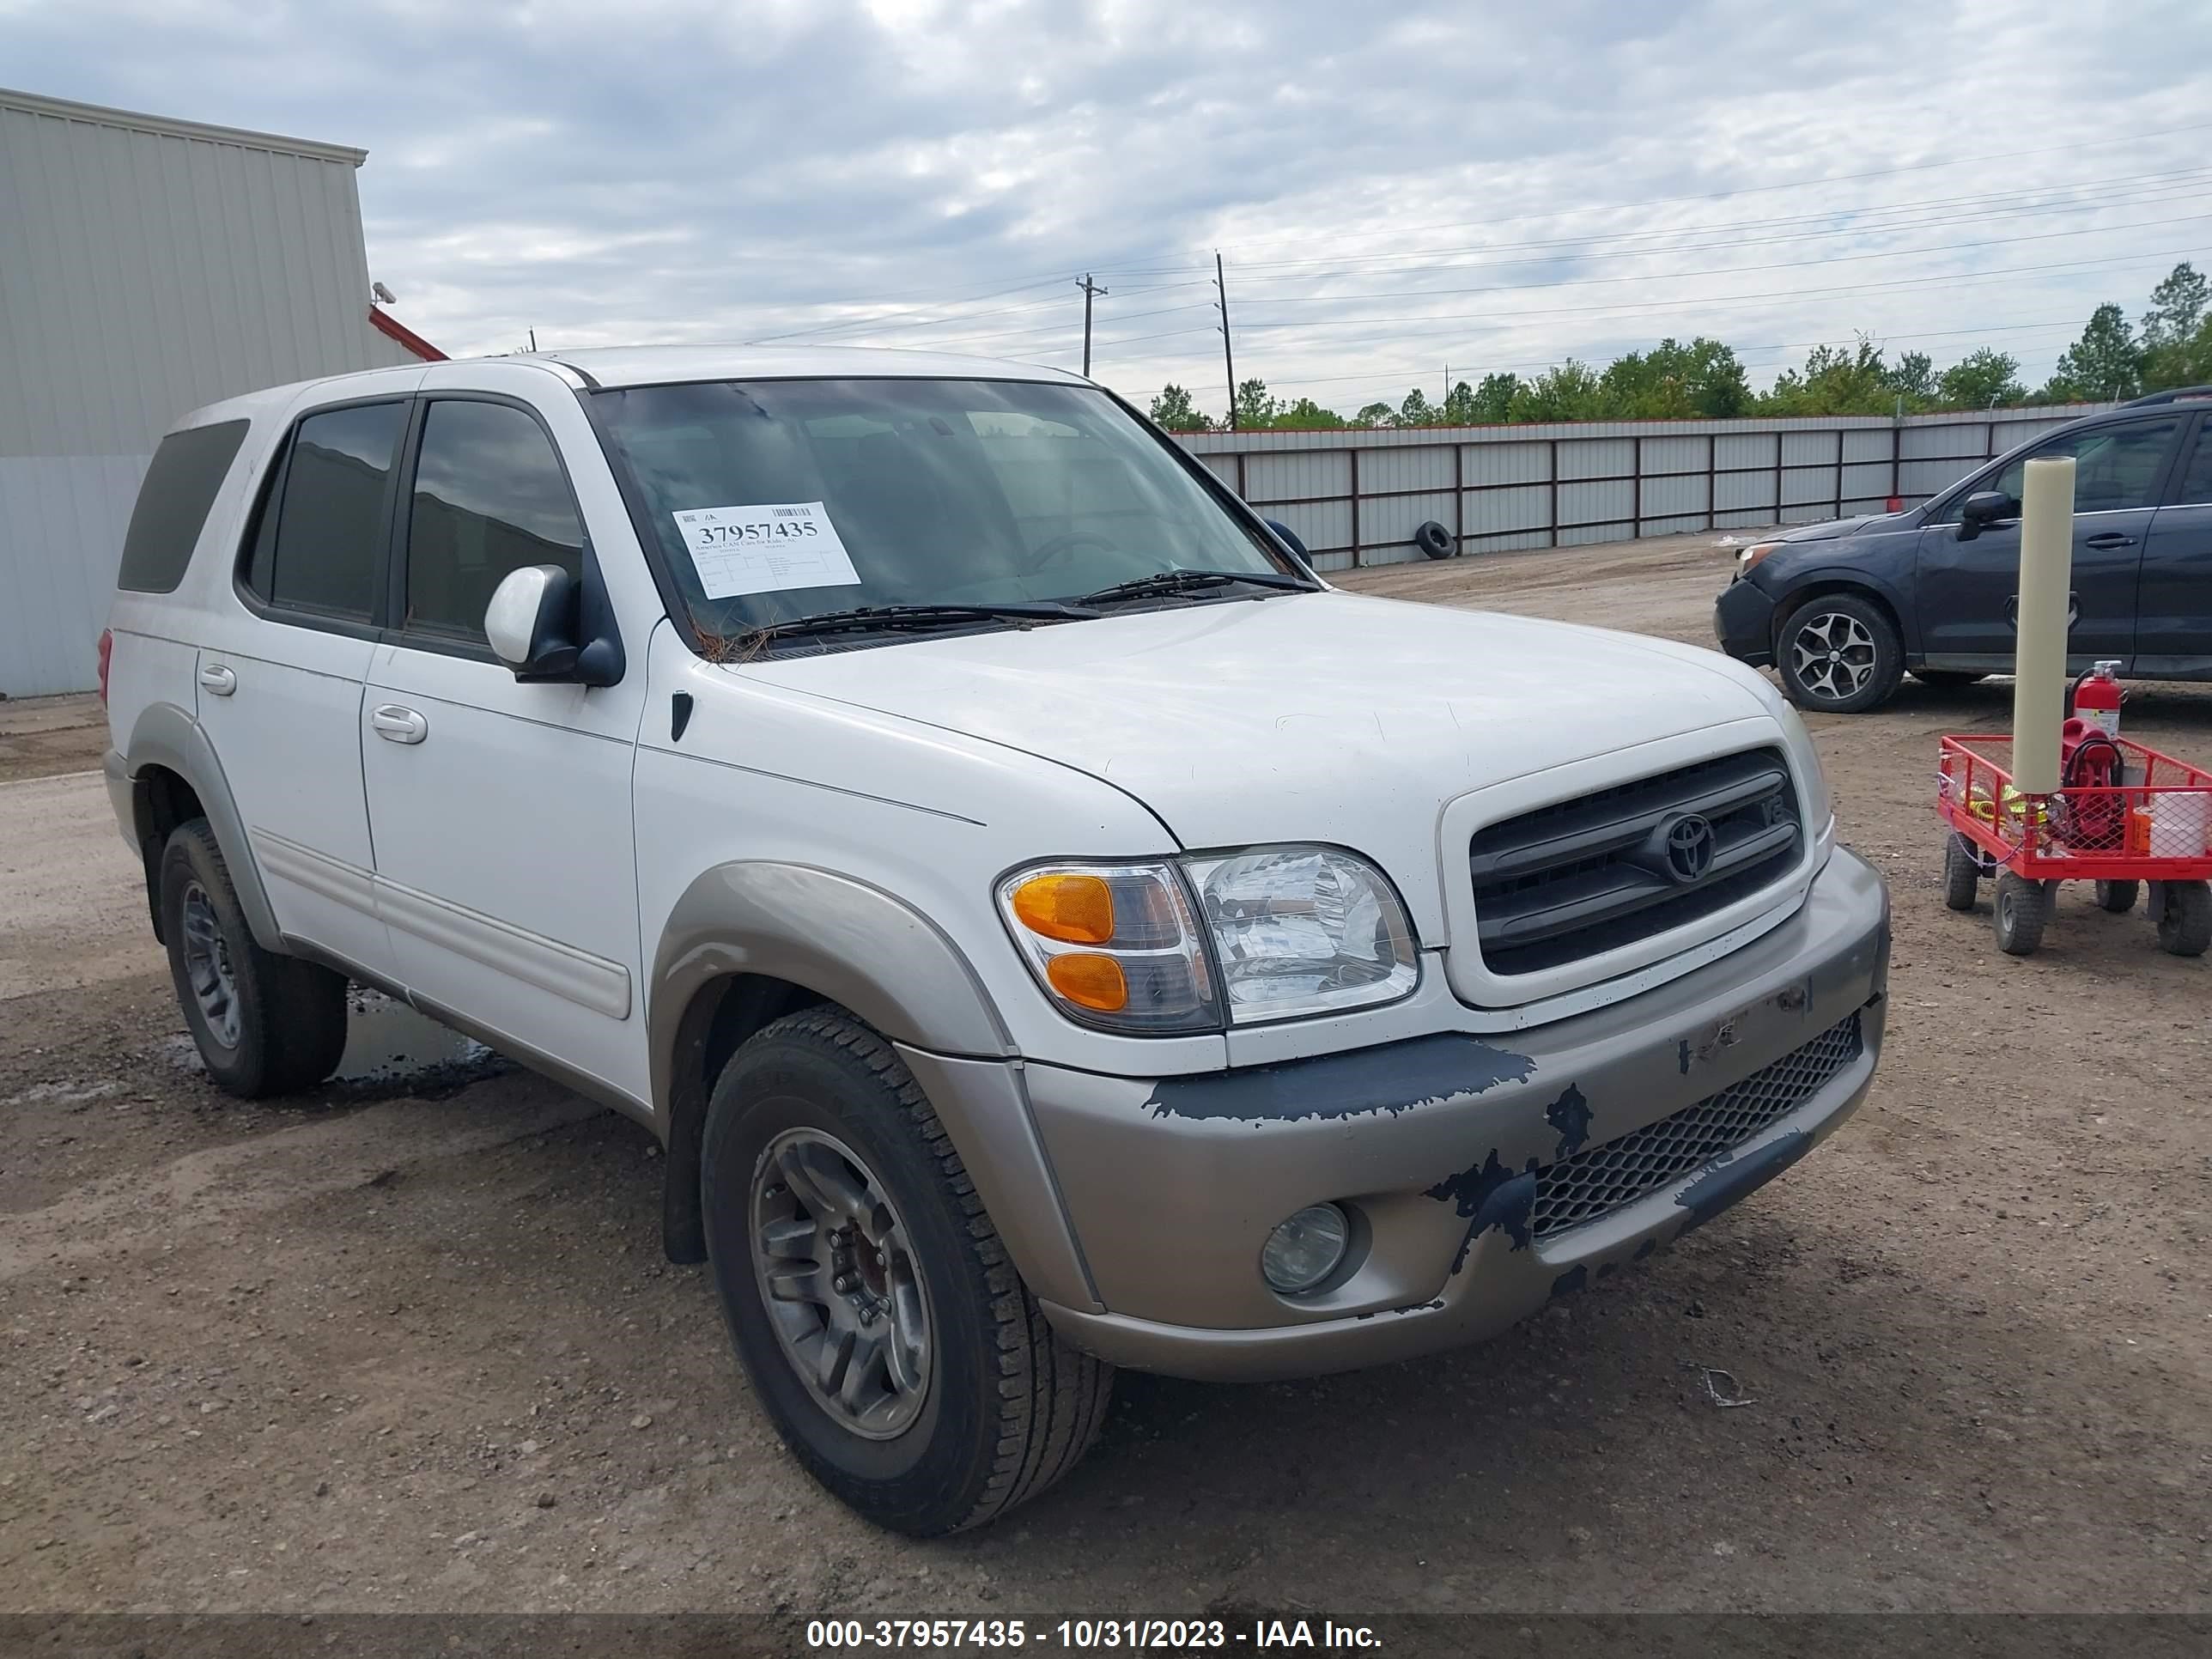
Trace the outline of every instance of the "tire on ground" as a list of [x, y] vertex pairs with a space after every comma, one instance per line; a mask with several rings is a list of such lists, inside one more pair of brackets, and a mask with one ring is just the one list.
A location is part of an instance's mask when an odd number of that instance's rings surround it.
[[2138, 899], [2141, 883], [2136, 880], [2099, 880], [2094, 883], [2094, 901], [2098, 908], [2112, 914], [2124, 914], [2132, 909]]
[[1784, 693], [1800, 708], [1830, 713], [1861, 713], [1876, 708], [1894, 695], [1903, 674], [1903, 647], [1897, 627], [1884, 607], [1869, 598], [1853, 592], [1835, 592], [1818, 596], [1792, 609], [1777, 634], [1776, 660]]
[[2161, 948], [2173, 955], [2191, 957], [2203, 956], [2212, 946], [2212, 884], [2202, 880], [2157, 883], [2163, 889], [2162, 902], [2156, 908], [2157, 936]]
[[[987, 1522], [1055, 1483], [1083, 1456], [1103, 1425], [1113, 1368], [1071, 1347], [1053, 1331], [1012, 1263], [960, 1158], [927, 1098], [888, 1042], [847, 1012], [821, 1006], [779, 1019], [743, 1044], [726, 1066], [711, 1093], [702, 1158], [702, 1200], [710, 1265], [733, 1341], [760, 1400], [793, 1455], [831, 1492], [876, 1524], [919, 1536], [938, 1535]], [[869, 1437], [832, 1415], [799, 1372], [766, 1307], [755, 1260], [753, 1195], [771, 1145], [794, 1129], [833, 1136], [866, 1165], [847, 1175], [873, 1178], [902, 1224], [927, 1298], [930, 1359], [918, 1415], [890, 1437]], [[805, 1258], [818, 1261], [824, 1251], [818, 1238]]]
[[2007, 869], [1997, 877], [1995, 891], [1995, 927], [1998, 945], [2004, 953], [2018, 956], [2032, 955], [2039, 947], [2053, 908], [2057, 883], [2029, 879]]
[[1944, 901], [1948, 908], [1955, 912], [1967, 912], [1975, 908], [1981, 872], [1977, 853], [1959, 833], [1954, 831], [1946, 837], [1943, 861]]
[[[162, 931], [180, 1010], [210, 1077], [226, 1091], [243, 1099], [300, 1091], [324, 1080], [337, 1066], [347, 1037], [346, 978], [320, 964], [264, 951], [254, 941], [215, 836], [204, 817], [179, 824], [163, 847], [159, 868]], [[196, 887], [204, 894], [236, 1010], [236, 1040], [226, 1042], [217, 1032], [193, 987], [185, 918], [186, 896]]]

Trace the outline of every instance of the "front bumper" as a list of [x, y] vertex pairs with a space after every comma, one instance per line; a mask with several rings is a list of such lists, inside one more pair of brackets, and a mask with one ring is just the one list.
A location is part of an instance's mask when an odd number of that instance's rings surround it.
[[[1878, 875], [1838, 848], [1796, 915], [1748, 945], [1679, 980], [1610, 1006], [1496, 1041], [1452, 1032], [1266, 1067], [1154, 1081], [1105, 1077], [1030, 1062], [1023, 1073], [1037, 1137], [1103, 1312], [1043, 1303], [1056, 1328], [1076, 1344], [1115, 1364], [1197, 1378], [1251, 1379], [1312, 1374], [1404, 1358], [1480, 1339], [1675, 1237], [1765, 1183], [1835, 1128], [1865, 1095], [1881, 1047], [1889, 934], [1887, 899]], [[1840, 1067], [1778, 1119], [1692, 1170], [1576, 1226], [1547, 1234], [1529, 1223], [1541, 1173], [1577, 1150], [1599, 1147], [1714, 1097], [1813, 1043], [1856, 1015], [1857, 1045]], [[1294, 1300], [1270, 1291], [1257, 1268], [1267, 1231], [1302, 1206], [1340, 1201], [1355, 1215], [1354, 1264], [1339, 1283]]]
[[1769, 666], [1774, 663], [1773, 635], [1776, 602], [1751, 580], [1741, 579], [1731, 582], [1717, 598], [1715, 608], [1715, 634], [1721, 647], [1727, 654], [1752, 666]]

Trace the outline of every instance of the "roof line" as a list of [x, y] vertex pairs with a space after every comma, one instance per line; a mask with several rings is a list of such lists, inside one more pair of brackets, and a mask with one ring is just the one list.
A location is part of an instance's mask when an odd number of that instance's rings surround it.
[[369, 319], [373, 326], [419, 357], [429, 362], [447, 361], [447, 355], [373, 304], [368, 308]]
[[365, 161], [368, 152], [361, 149], [118, 109], [0, 87], [0, 108], [156, 135], [224, 143], [278, 154], [343, 162], [358, 167]]

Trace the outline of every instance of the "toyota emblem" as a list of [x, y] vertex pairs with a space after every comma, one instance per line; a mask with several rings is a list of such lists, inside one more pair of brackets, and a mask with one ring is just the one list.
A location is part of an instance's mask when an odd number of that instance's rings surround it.
[[1674, 820], [1666, 835], [1666, 856], [1669, 872], [1677, 882], [1685, 884], [1698, 882], [1709, 872], [1713, 860], [1715, 836], [1711, 823], [1702, 816], [1689, 813]]

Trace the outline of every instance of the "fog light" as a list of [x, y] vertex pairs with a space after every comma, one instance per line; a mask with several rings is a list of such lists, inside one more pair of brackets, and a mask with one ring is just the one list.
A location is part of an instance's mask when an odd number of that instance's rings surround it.
[[1328, 1278], [1342, 1262], [1348, 1245], [1350, 1231], [1347, 1217], [1337, 1205], [1326, 1203], [1304, 1207], [1273, 1229], [1264, 1245], [1260, 1263], [1267, 1282], [1279, 1293], [1292, 1295], [1308, 1291]]

